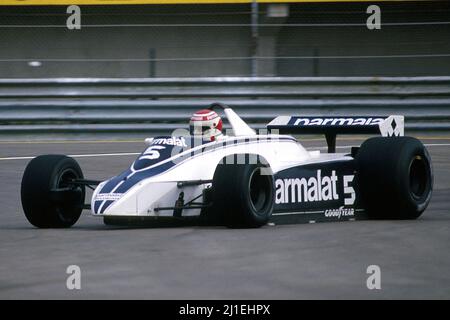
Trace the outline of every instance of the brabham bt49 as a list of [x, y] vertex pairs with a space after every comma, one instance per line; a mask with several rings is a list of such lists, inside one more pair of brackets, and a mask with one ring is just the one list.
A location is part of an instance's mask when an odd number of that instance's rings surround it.
[[[370, 117], [323, 117], [279, 116], [268, 124], [266, 134], [258, 134], [243, 121], [230, 107], [220, 103], [213, 103], [210, 108], [198, 111], [190, 119], [190, 132], [180, 136], [164, 136], [145, 139], [147, 147], [134, 162], [121, 173], [103, 181], [86, 180], [78, 163], [72, 158], [62, 155], [42, 155], [31, 160], [24, 172], [21, 189], [21, 196], [24, 212], [30, 223], [41, 228], [70, 227], [78, 220], [83, 209], [90, 209], [92, 215], [103, 218], [106, 223], [116, 224], [163, 219], [188, 219], [194, 217], [200, 221], [232, 227], [259, 227], [283, 217], [297, 218], [301, 221], [321, 221], [364, 218], [383, 219], [414, 219], [420, 216], [430, 202], [433, 185], [433, 174], [430, 156], [422, 143], [413, 137], [404, 137], [404, 116]], [[369, 138], [358, 147], [353, 147], [350, 153], [336, 153], [336, 135], [357, 134], [381, 134], [381, 136]], [[295, 137], [286, 134], [325, 134], [329, 152], [307, 151]], [[223, 111], [232, 129], [232, 134], [222, 134], [222, 120], [215, 110]], [[90, 202], [85, 203], [86, 187], [94, 189]]]

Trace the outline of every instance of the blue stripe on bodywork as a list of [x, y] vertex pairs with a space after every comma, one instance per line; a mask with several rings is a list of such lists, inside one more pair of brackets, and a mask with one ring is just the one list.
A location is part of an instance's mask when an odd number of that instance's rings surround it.
[[104, 202], [100, 200], [96, 200], [98, 201], [95, 201], [93, 210], [95, 214], [96, 213], [100, 213], [98, 211], [100, 207], [100, 205]]
[[113, 200], [107, 200], [102, 207], [101, 212], [98, 212], [101, 214], [115, 201]]
[[124, 193], [126, 192], [132, 187], [144, 179], [152, 177], [165, 171], [176, 165], [176, 164], [172, 162], [168, 162], [161, 165], [151, 169], [140, 172], [137, 172], [128, 179], [118, 187], [115, 191], [115, 193]]
[[119, 183], [132, 173], [133, 172], [129, 169], [122, 173], [110, 179], [103, 187], [100, 192], [101, 193], [110, 193], [117, 185]]

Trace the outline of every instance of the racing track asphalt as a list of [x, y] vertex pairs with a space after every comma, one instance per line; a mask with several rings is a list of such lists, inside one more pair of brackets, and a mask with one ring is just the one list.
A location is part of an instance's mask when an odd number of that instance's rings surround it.
[[[364, 221], [266, 226], [260, 229], [245, 230], [233, 230], [217, 227], [127, 228], [107, 227], [98, 219], [85, 214], [73, 228], [64, 230], [40, 230], [32, 227], [26, 220], [22, 212], [19, 193], [21, 177], [28, 160], [22, 159], [0, 160], [0, 299], [95, 298], [158, 299], [356, 299], [450, 298], [450, 138], [438, 139], [429, 138], [423, 141], [428, 144], [440, 144], [429, 147], [435, 169], [435, 189], [431, 204], [423, 216], [415, 221]], [[81, 154], [138, 152], [144, 148], [141, 142], [129, 142], [13, 143], [0, 142], [0, 158], [37, 155], [47, 153]], [[135, 156], [131, 155], [78, 158], [86, 177], [96, 180], [112, 176], [128, 166]], [[66, 267], [73, 264], [81, 267], [81, 290], [66, 290]], [[366, 286], [366, 268], [370, 265], [379, 265], [381, 269], [381, 290], [368, 290]], [[324, 145], [317, 141], [307, 141], [306, 146]], [[339, 145], [351, 145], [360, 142], [344, 140]]]

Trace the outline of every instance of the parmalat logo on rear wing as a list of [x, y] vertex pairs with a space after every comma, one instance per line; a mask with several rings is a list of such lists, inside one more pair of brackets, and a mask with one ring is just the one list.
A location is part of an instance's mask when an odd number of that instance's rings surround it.
[[266, 127], [270, 130], [276, 130], [280, 133], [309, 134], [325, 133], [326, 134], [339, 134], [343, 133], [350, 134], [380, 134], [383, 136], [404, 136], [404, 116], [398, 115], [391, 115], [386, 117], [378, 116], [349, 116], [331, 117], [309, 116], [279, 116], [271, 121]]
[[385, 118], [364, 118], [360, 117], [356, 118], [317, 118], [291, 117], [287, 125], [296, 125], [294, 126], [303, 125], [330, 125], [334, 126], [336, 125], [340, 126], [349, 125], [377, 125], [383, 122]]

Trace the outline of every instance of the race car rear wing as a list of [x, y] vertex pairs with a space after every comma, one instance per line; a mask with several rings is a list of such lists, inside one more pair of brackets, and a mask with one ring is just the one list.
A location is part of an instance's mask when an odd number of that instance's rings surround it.
[[324, 134], [326, 138], [328, 146], [328, 152], [334, 153], [336, 148], [336, 138], [337, 134], [380, 134], [383, 136], [404, 136], [404, 116], [396, 115], [391, 115], [387, 117], [381, 117], [377, 116], [371, 117], [366, 116], [362, 117], [349, 117], [341, 116], [337, 117], [291, 116], [279, 116], [273, 120], [266, 126], [269, 131], [277, 130], [281, 134]]

